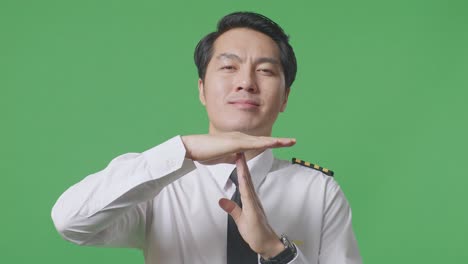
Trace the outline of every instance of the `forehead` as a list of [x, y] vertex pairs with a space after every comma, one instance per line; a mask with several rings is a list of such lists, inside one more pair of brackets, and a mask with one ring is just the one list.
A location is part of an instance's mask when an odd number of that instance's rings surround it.
[[237, 55], [242, 58], [270, 57], [279, 59], [279, 48], [275, 41], [265, 34], [257, 31], [245, 28], [235, 28], [225, 32], [218, 37], [214, 43], [214, 47], [213, 58], [220, 54], [227, 53], [232, 53]]

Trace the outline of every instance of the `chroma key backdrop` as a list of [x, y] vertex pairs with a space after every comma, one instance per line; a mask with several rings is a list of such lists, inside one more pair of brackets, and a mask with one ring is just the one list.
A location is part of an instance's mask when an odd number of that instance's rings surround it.
[[0, 263], [68, 263], [145, 263], [142, 254], [138, 250], [81, 247], [63, 240], [56, 231], [50, 217], [51, 208], [61, 193], [86, 176], [102, 169], [116, 156], [129, 152], [142, 152], [173, 136], [207, 132], [207, 116], [198, 99], [196, 67], [193, 62], [193, 50], [200, 38], [214, 29], [219, 18], [233, 11], [253, 11], [261, 13], [278, 22], [289, 34], [298, 59], [298, 75], [291, 91], [288, 107], [280, 116], [273, 135], [297, 138], [297, 146], [274, 151], [278, 157], [289, 160], [293, 157], [332, 170], [352, 206], [354, 231], [365, 263], [391, 264], [398, 263], [464, 263], [468, 257], [467, 159], [468, 153], [468, 2], [464, 0], [404, 0], [382, 1], [369, 0], [305, 1], [199, 1], [99, 0], [63, 1], [1, 0], [0, 5], [0, 122], [1, 216]]

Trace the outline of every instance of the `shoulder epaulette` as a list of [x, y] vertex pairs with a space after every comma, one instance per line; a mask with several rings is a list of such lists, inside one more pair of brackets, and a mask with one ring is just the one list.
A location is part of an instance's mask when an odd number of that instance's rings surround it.
[[326, 168], [324, 168], [316, 164], [312, 164], [312, 163], [301, 160], [296, 158], [292, 158], [292, 162], [293, 164], [297, 164], [310, 168], [320, 171], [327, 175], [332, 176], [334, 175], [334, 172]]

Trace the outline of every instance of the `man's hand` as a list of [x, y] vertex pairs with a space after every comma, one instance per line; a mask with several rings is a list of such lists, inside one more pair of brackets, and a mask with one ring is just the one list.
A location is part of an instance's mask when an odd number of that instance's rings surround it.
[[244, 154], [236, 154], [237, 158], [236, 163], [239, 186], [239, 190], [243, 207], [241, 208], [234, 202], [225, 198], [220, 199], [219, 202], [220, 207], [232, 216], [243, 239], [248, 243], [252, 250], [261, 255], [264, 259], [268, 259], [277, 255], [284, 250], [284, 246], [280, 240], [279, 237], [269, 225], [263, 208], [254, 188], [246, 162]]
[[252, 136], [238, 132], [231, 132], [215, 135], [198, 135], [182, 136], [182, 140], [187, 151], [186, 157], [193, 160], [207, 164], [224, 163], [234, 163], [236, 160], [236, 153], [251, 151], [256, 151], [261, 152], [268, 148], [290, 147], [296, 143], [295, 139], [289, 138], [279, 138], [259, 136]]

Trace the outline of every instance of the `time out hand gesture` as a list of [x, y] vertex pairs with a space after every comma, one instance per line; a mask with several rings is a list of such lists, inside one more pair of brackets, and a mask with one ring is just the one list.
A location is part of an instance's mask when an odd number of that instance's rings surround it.
[[196, 135], [182, 136], [182, 140], [186, 149], [186, 157], [193, 160], [201, 162], [205, 164], [226, 163], [234, 163], [236, 160], [236, 153], [257, 150], [260, 152], [268, 148], [275, 148], [291, 146], [295, 144], [295, 139], [289, 138], [280, 138], [260, 136], [253, 136], [238, 132], [231, 132], [212, 135]]
[[268, 223], [264, 210], [254, 188], [246, 162], [244, 154], [236, 154], [236, 163], [239, 186], [239, 190], [243, 207], [241, 208], [234, 202], [225, 198], [220, 199], [219, 203], [220, 207], [232, 216], [238, 228], [239, 232], [243, 238], [249, 245], [251, 249], [262, 256], [263, 258], [268, 259], [275, 256], [284, 250], [284, 246], [280, 241], [278, 236], [270, 226]]

